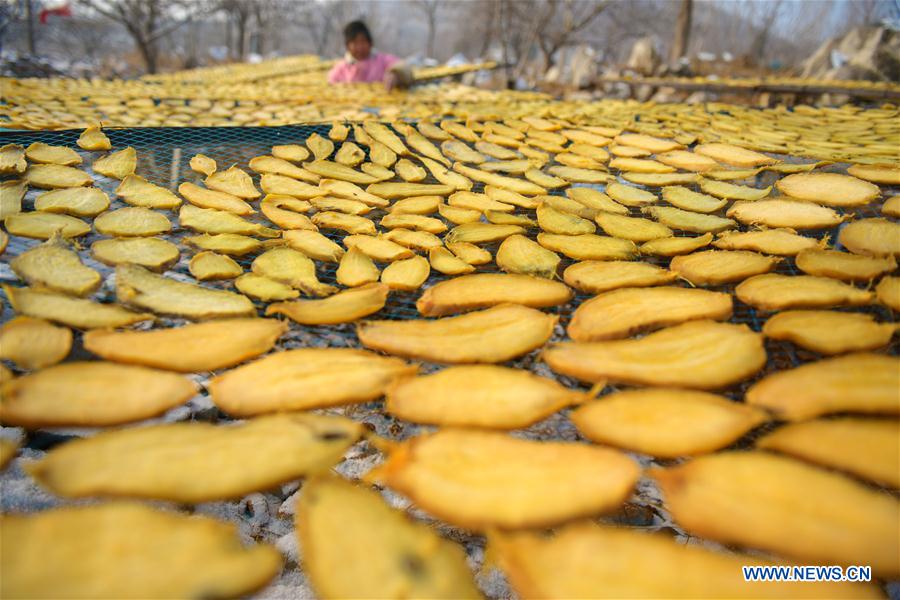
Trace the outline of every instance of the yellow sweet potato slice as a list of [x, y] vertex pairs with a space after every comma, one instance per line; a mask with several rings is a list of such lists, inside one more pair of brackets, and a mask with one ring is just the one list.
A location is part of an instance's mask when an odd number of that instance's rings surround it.
[[[861, 563], [871, 565], [875, 574], [890, 577], [900, 574], [900, 508], [896, 499], [868, 488], [845, 477], [805, 465], [797, 461], [761, 452], [731, 452], [701, 457], [672, 468], [655, 470], [651, 473], [662, 489], [666, 506], [677, 522], [691, 533], [725, 543], [758, 548], [812, 563], [853, 565]], [[739, 512], [741, 519], [731, 518]]]
[[606, 340], [624, 338], [639, 332], [657, 329], [679, 323], [701, 319], [727, 320], [732, 315], [732, 302], [730, 294], [690, 288], [665, 286], [645, 288], [628, 288], [615, 290], [601, 294], [583, 303], [575, 310], [567, 330], [569, 337], [578, 342]]
[[92, 217], [96, 216], [109, 208], [110, 201], [106, 193], [102, 189], [91, 187], [78, 187], [76, 188], [64, 188], [41, 193], [35, 199], [34, 206], [37, 211], [68, 214], [77, 217]]
[[543, 308], [563, 304], [571, 300], [572, 292], [568, 287], [560, 282], [525, 275], [488, 273], [477, 273], [442, 281], [428, 288], [417, 301], [416, 305], [419, 312], [425, 316], [441, 316], [508, 303], [517, 304], [534, 308]]
[[596, 294], [619, 288], [630, 287], [645, 287], [669, 283], [675, 280], [675, 274], [658, 266], [641, 262], [608, 262], [589, 260], [570, 265], [564, 272], [563, 279], [569, 285], [584, 292]]
[[7, 175], [22, 175], [28, 167], [23, 147], [17, 144], [6, 144], [0, 148], [0, 173]]
[[387, 285], [390, 289], [394, 289], [408, 291], [413, 291], [420, 288], [427, 279], [430, 273], [430, 265], [429, 260], [421, 256], [415, 256], [410, 258], [393, 262], [384, 269], [381, 274], [381, 282]]
[[657, 154], [656, 160], [666, 165], [689, 171], [698, 172], [703, 172], [719, 168], [720, 165], [710, 157], [684, 150], [673, 150], [671, 151]]
[[378, 178], [370, 174], [358, 171], [349, 166], [336, 162], [316, 158], [318, 159], [305, 164], [307, 170], [320, 176], [324, 179], [337, 180], [355, 184], [372, 184], [379, 180]]
[[92, 177], [87, 173], [74, 167], [52, 164], [37, 164], [28, 166], [22, 178], [32, 187], [48, 189], [89, 186], [93, 183]]
[[701, 389], [720, 389], [751, 377], [765, 365], [766, 355], [761, 335], [744, 326], [712, 321], [692, 321], [656, 332], [639, 339], [584, 343], [571, 342], [558, 344], [545, 350], [542, 357], [555, 372], [594, 382], [605, 380], [632, 384], [683, 387]]
[[606, 194], [592, 188], [584, 187], [572, 187], [566, 190], [566, 196], [588, 208], [598, 211], [602, 211], [625, 215], [629, 214], [628, 209], [614, 201]]
[[58, 235], [64, 238], [71, 238], [84, 236], [90, 232], [90, 226], [82, 220], [67, 215], [43, 212], [26, 212], [6, 216], [3, 222], [8, 232], [13, 235], [27, 238], [48, 240]]
[[83, 340], [85, 349], [107, 360], [187, 373], [209, 371], [230, 367], [269, 351], [279, 337], [287, 331], [288, 325], [272, 319], [247, 318], [243, 319], [225, 319], [171, 328], [142, 331], [127, 331], [93, 330], [85, 333]]
[[852, 222], [842, 228], [838, 236], [838, 241], [852, 253], [874, 256], [886, 256], [891, 255], [900, 256], [900, 224], [883, 218], [869, 218]]
[[575, 443], [522, 440], [500, 433], [448, 429], [406, 440], [392, 450], [387, 461], [373, 477], [409, 497], [421, 508], [452, 524], [478, 531], [494, 527], [504, 528], [545, 527], [579, 517], [602, 513], [618, 507], [629, 495], [640, 474], [639, 466], [625, 455], [610, 449]]
[[88, 300], [30, 288], [14, 288], [10, 286], [3, 286], [4, 292], [17, 313], [36, 318], [44, 319], [80, 329], [85, 329], [122, 327], [154, 318], [152, 314], [133, 312], [115, 304], [102, 304]]
[[475, 222], [471, 222], [456, 226], [447, 233], [444, 239], [448, 243], [466, 242], [478, 244], [502, 240], [512, 235], [521, 234], [526, 233], [523, 227], [515, 225], [502, 225], [489, 223]]
[[647, 219], [602, 212], [595, 217], [596, 223], [610, 236], [637, 242], [644, 242], [660, 238], [673, 237], [673, 231], [665, 225]]
[[813, 229], [827, 228], [835, 226], [846, 220], [846, 216], [838, 213], [832, 209], [810, 202], [795, 201], [782, 199], [769, 199], [750, 202], [735, 202], [726, 213], [728, 217], [733, 217], [742, 223], [753, 225], [760, 225], [772, 228]]
[[398, 381], [388, 388], [386, 395], [386, 410], [399, 418], [410, 422], [451, 427], [473, 427], [497, 429], [515, 429], [529, 426], [567, 406], [585, 401], [589, 396], [582, 392], [566, 388], [553, 380], [538, 376], [526, 371], [491, 365], [473, 365], [446, 368], [436, 373]]
[[[351, 322], [370, 315], [382, 309], [386, 302], [390, 288], [384, 283], [369, 283], [352, 289], [344, 290], [324, 299], [318, 300], [301, 300], [273, 304], [266, 308], [266, 316], [281, 314], [302, 325], [327, 325]], [[344, 256], [349, 256], [353, 250]]]
[[469, 190], [473, 187], [473, 183], [466, 177], [448, 168], [449, 161], [441, 157], [441, 160], [429, 158], [425, 156], [419, 156], [418, 158], [426, 167], [438, 182], [457, 190]]
[[127, 176], [134, 174], [137, 166], [137, 155], [134, 147], [127, 147], [123, 149], [95, 159], [91, 167], [96, 172], [111, 178], [122, 180]]
[[182, 226], [201, 233], [220, 234], [258, 235], [264, 237], [272, 238], [280, 236], [278, 231], [253, 222], [248, 221], [237, 215], [227, 211], [208, 208], [199, 208], [191, 204], [186, 204], [179, 210], [179, 221]]
[[756, 446], [762, 449], [771, 450], [827, 467], [842, 470], [894, 489], [900, 488], [900, 452], [896, 452], [900, 444], [900, 423], [891, 419], [866, 419], [845, 417], [836, 419], [808, 421], [786, 425], [758, 440]]
[[410, 214], [413, 215], [428, 215], [437, 212], [442, 199], [440, 196], [432, 195], [430, 196], [416, 196], [396, 201], [386, 210], [392, 215]]
[[766, 408], [786, 420], [803, 420], [835, 412], [848, 412], [882, 414], [900, 414], [900, 396], [896, 393], [900, 382], [900, 361], [895, 357], [866, 353], [858, 353], [806, 364], [796, 368], [771, 374], [753, 385], [746, 393], [746, 402]]
[[379, 237], [367, 235], [349, 235], [344, 238], [343, 242], [347, 248], [357, 248], [374, 260], [380, 262], [392, 262], [396, 260], [408, 258], [414, 255], [411, 250], [385, 237]]
[[231, 258], [226, 255], [219, 254], [209, 251], [204, 251], [195, 255], [189, 262], [189, 271], [199, 281], [213, 280], [232, 279], [242, 274], [243, 270], [241, 266]]
[[716, 212], [727, 204], [726, 200], [693, 191], [687, 188], [679, 186], [667, 186], [662, 189], [662, 196], [665, 201], [678, 208], [690, 211], [704, 213], [709, 213]]
[[674, 229], [697, 233], [716, 233], [733, 228], [737, 225], [732, 219], [719, 217], [714, 215], [693, 212], [671, 207], [652, 206], [642, 209], [643, 213], [649, 215], [659, 222]]
[[130, 238], [128, 239], [117, 239], [99, 240], [91, 245], [91, 255], [97, 260], [105, 264], [113, 266], [125, 263], [133, 263], [155, 271], [160, 271], [175, 263], [181, 257], [177, 246], [168, 241], [156, 238]]
[[64, 146], [55, 146], [40, 142], [34, 142], [25, 149], [25, 155], [29, 162], [39, 164], [52, 164], [68, 166], [78, 165], [83, 162], [81, 157], [74, 149]]
[[750, 430], [770, 419], [764, 410], [733, 401], [725, 397], [705, 392], [674, 389], [637, 389], [622, 391], [603, 396], [600, 400], [586, 404], [572, 412], [570, 417], [581, 433], [591, 441], [661, 458], [675, 458], [713, 452], [733, 443]]
[[712, 244], [717, 248], [728, 250], [745, 250], [785, 256], [793, 256], [804, 250], [824, 247], [825, 244], [812, 237], [804, 237], [789, 229], [764, 229], [766, 230], [743, 232], [722, 232]]
[[863, 180], [878, 184], [895, 186], [900, 185], [900, 169], [896, 165], [884, 164], [875, 164], [871, 165], [855, 164], [847, 169], [847, 174]]
[[305, 144], [312, 152], [316, 159], [321, 160], [326, 159], [334, 152], [334, 143], [330, 140], [321, 136], [317, 133], [314, 133], [306, 139]]
[[606, 194], [613, 200], [621, 204], [628, 206], [642, 206], [655, 203], [659, 200], [656, 195], [646, 190], [639, 188], [618, 183], [611, 183], [606, 186]]
[[244, 316], [256, 313], [253, 304], [244, 296], [232, 292], [207, 288], [197, 285], [174, 280], [151, 272], [137, 265], [123, 264], [116, 267], [116, 295], [120, 302], [149, 310], [156, 313], [175, 315], [193, 319]]
[[446, 196], [454, 192], [454, 188], [448, 185], [440, 184], [385, 182], [387, 183], [375, 183], [371, 184], [366, 188], [366, 192], [380, 197], [386, 199], [397, 199], [428, 195]]
[[256, 361], [227, 372], [213, 379], [208, 386], [213, 400], [223, 411], [236, 417], [247, 417], [266, 413], [291, 411], [367, 402], [379, 398], [394, 379], [415, 374], [418, 367], [395, 358], [385, 357], [364, 350], [345, 348], [302, 348], [275, 353]]
[[256, 257], [251, 265], [252, 271], [257, 274], [279, 281], [301, 291], [307, 295], [319, 297], [327, 296], [338, 290], [333, 286], [322, 283], [318, 280], [315, 264], [308, 256], [301, 252], [288, 247], [276, 247]]
[[[692, 173], [649, 173], [627, 172], [622, 174], [622, 178], [629, 182], [651, 187], [675, 186], [692, 184], [699, 181], [699, 175]], [[711, 172], [706, 175], [710, 176]]]
[[629, 146], [642, 149], [652, 153], [658, 153], [681, 149], [683, 145], [675, 141], [667, 139], [662, 139], [644, 134], [632, 133], [623, 133], [615, 136], [615, 142], [622, 145]]
[[328, 469], [341, 460], [346, 450], [362, 435], [362, 425], [343, 418], [296, 413], [261, 417], [230, 426], [218, 426], [206, 423], [189, 422], [121, 429], [78, 440], [56, 447], [42, 459], [29, 465], [28, 472], [35, 480], [58, 496], [73, 498], [105, 496], [165, 500], [183, 503], [195, 503], [237, 498]]
[[637, 254], [637, 248], [634, 242], [617, 238], [588, 234], [574, 236], [543, 233], [539, 233], [537, 237], [538, 244], [549, 250], [561, 253], [575, 260], [629, 260]]
[[467, 191], [456, 191], [448, 197], [447, 202], [450, 206], [483, 212], [490, 210], [504, 212], [514, 212], [515, 206], [494, 200], [484, 194]]
[[197, 384], [182, 376], [150, 368], [94, 361], [90, 362], [68, 362], [43, 369], [4, 384], [0, 407], [0, 419], [3, 423], [31, 428], [97, 426], [108, 426], [137, 421], [156, 416], [187, 401], [198, 392]]
[[887, 345], [897, 329], [896, 324], [876, 322], [874, 316], [868, 314], [818, 310], [797, 310], [778, 313], [767, 320], [763, 328], [763, 334], [772, 339], [788, 340], [804, 348], [827, 355], [877, 349]]
[[86, 296], [95, 291], [102, 282], [102, 277], [98, 272], [82, 263], [78, 255], [68, 244], [58, 237], [54, 237], [49, 241], [28, 250], [12, 259], [9, 264], [13, 271], [29, 285], [77, 296]]
[[488, 534], [488, 550], [508, 577], [514, 590], [522, 598], [745, 598], [749, 599], [768, 598], [879, 598], [881, 592], [873, 584], [822, 582], [747, 582], [742, 575], [742, 566], [774, 564], [754, 556], [713, 551], [696, 544], [686, 544], [667, 535], [599, 525], [591, 522], [580, 522], [560, 529], [552, 537], [540, 532], [492, 532]]
[[794, 198], [831, 206], [859, 206], [867, 204], [880, 196], [880, 191], [878, 186], [851, 176], [833, 173], [795, 173], [787, 176], [779, 180], [776, 184], [777, 189], [786, 195]]
[[576, 235], [593, 234], [596, 229], [594, 223], [589, 220], [570, 213], [561, 211], [551, 206], [546, 202], [542, 202], [537, 208], [537, 218], [538, 224], [542, 230], [548, 233], [563, 235]]
[[670, 270], [693, 285], [719, 285], [732, 282], [742, 281], [752, 276], [767, 273], [774, 269], [782, 259], [747, 251], [727, 251], [709, 250], [686, 255], [674, 257], [670, 263]]
[[224, 171], [217, 171], [205, 178], [204, 182], [209, 189], [228, 193], [243, 199], [254, 199], [258, 198], [262, 195], [256, 188], [249, 174], [235, 166], [233, 166]]
[[[196, 236], [187, 236], [183, 238], [186, 243], [201, 249], [213, 251], [234, 256], [241, 256], [259, 250], [262, 246], [262, 242], [254, 238], [237, 234], [203, 234]], [[285, 232], [285, 241], [288, 241], [288, 235], [292, 232]]]
[[885, 276], [876, 287], [876, 295], [878, 302], [889, 307], [895, 311], [900, 311], [900, 277]]
[[768, 273], [748, 278], [735, 288], [735, 296], [746, 304], [766, 310], [782, 310], [790, 308], [822, 308], [836, 306], [856, 306], [870, 304], [874, 297], [874, 293], [825, 277], [805, 276], [790, 276], [772, 273]]
[[484, 185], [484, 192], [487, 196], [494, 200], [528, 209], [535, 209], [542, 202], [537, 198], [524, 196], [516, 192], [503, 188], [490, 185]]
[[441, 151], [445, 157], [453, 161], [458, 161], [464, 163], [480, 164], [485, 162], [487, 158], [479, 152], [471, 148], [463, 142], [456, 140], [446, 140], [441, 145]]
[[673, 173], [677, 170], [674, 167], [663, 164], [654, 160], [638, 158], [618, 157], [610, 161], [609, 166], [624, 172], [649, 173], [664, 174]]
[[320, 176], [295, 165], [293, 163], [283, 159], [272, 156], [257, 156], [250, 160], [248, 164], [249, 168], [254, 171], [261, 174], [270, 173], [285, 176], [312, 183], [317, 183], [321, 180]]
[[393, 152], [399, 155], [406, 155], [410, 154], [409, 150], [398, 136], [386, 125], [377, 121], [371, 120], [363, 121], [363, 127], [368, 134], [375, 140], [383, 144]]
[[753, 167], [765, 165], [770, 165], [778, 162], [778, 160], [758, 152], [737, 146], [721, 143], [707, 143], [698, 145], [694, 148], [694, 152], [699, 155], [708, 157], [718, 162], [739, 167]]
[[457, 161], [453, 166], [453, 170], [469, 179], [525, 195], [538, 195], [546, 193], [546, 188], [527, 180], [495, 174], [467, 166]]
[[56, 326], [44, 320], [25, 316], [21, 316], [12, 319], [0, 327], [0, 358], [12, 361], [20, 368], [28, 370], [40, 369], [59, 363], [69, 354], [72, 344], [72, 333], [68, 328]]
[[22, 202], [28, 190], [28, 184], [23, 180], [8, 180], [0, 183], [0, 218], [5, 218], [22, 212]]
[[383, 239], [392, 241], [402, 246], [417, 250], [428, 251], [442, 247], [443, 243], [440, 238], [433, 234], [425, 231], [418, 231], [401, 228], [396, 228], [383, 235]]
[[695, 237], [669, 237], [652, 240], [643, 243], [639, 248], [640, 253], [645, 255], [668, 256], [677, 256], [691, 253], [695, 250], [708, 246], [714, 238], [710, 232], [703, 235]]
[[436, 362], [457, 363], [488, 363], [503, 362], [522, 355], [543, 345], [550, 338], [558, 318], [522, 305], [503, 304], [488, 309], [457, 316], [434, 320], [382, 321], [365, 321], [357, 325], [357, 335], [364, 346], [391, 354]]
[[125, 176], [115, 191], [116, 195], [121, 198], [127, 203], [137, 207], [165, 209], [173, 209], [179, 207], [182, 202], [180, 198], [167, 189], [149, 182], [142, 177], [132, 174]]
[[203, 154], [197, 154], [192, 156], [189, 162], [189, 165], [192, 170], [205, 176], [209, 176], [216, 172], [217, 168], [217, 165], [215, 160]]
[[315, 478], [306, 484], [297, 508], [296, 527], [304, 553], [304, 568], [320, 598], [358, 598], [367, 597], [390, 598], [412, 597], [419, 598], [477, 599], [481, 596], [466, 561], [465, 553], [459, 545], [438, 536], [429, 526], [411, 520], [403, 512], [390, 507], [377, 492], [335, 477]]
[[160, 212], [142, 207], [126, 207], [102, 213], [94, 221], [94, 225], [97, 232], [107, 235], [122, 237], [137, 237], [152, 236], [171, 231], [172, 225], [168, 218]]
[[336, 229], [344, 231], [349, 234], [358, 234], [375, 235], [377, 232], [374, 222], [367, 218], [355, 215], [347, 214], [335, 211], [327, 211], [323, 212], [317, 212], [312, 219], [312, 223], [324, 229]]
[[[234, 525], [198, 515], [189, 516], [134, 503], [117, 502], [97, 505], [59, 508], [28, 515], [3, 515], [0, 539], [5, 549], [0, 564], [5, 574], [0, 590], [4, 597], [93, 597], [121, 598], [134, 597], [242, 597], [262, 588], [280, 571], [283, 560], [277, 549], [268, 545], [243, 546]], [[191, 564], [196, 556], [205, 557], [201, 564]]]
[[247, 296], [267, 302], [293, 299], [299, 297], [300, 292], [294, 289], [288, 285], [270, 278], [250, 272], [252, 273], [245, 273], [235, 279], [234, 283], [237, 290]]
[[708, 179], [701, 179], [699, 183], [701, 190], [707, 194], [714, 196], [721, 199], [751, 201], [760, 200], [768, 196], [772, 190], [771, 186], [761, 189], [748, 186], [743, 186], [716, 180]]
[[439, 246], [428, 249], [428, 258], [431, 268], [445, 275], [457, 275], [469, 273], [475, 270], [473, 266], [455, 255], [445, 248]]
[[302, 199], [309, 199], [323, 195], [322, 190], [318, 187], [306, 182], [297, 180], [286, 176], [270, 173], [264, 173], [260, 179], [260, 187], [266, 194], [273, 195], [284, 195]]
[[894, 271], [898, 266], [892, 255], [885, 258], [863, 256], [831, 250], [807, 250], [798, 254], [795, 260], [797, 267], [804, 272], [810, 275], [829, 277], [846, 281], [870, 281], [883, 274]]
[[517, 234], [506, 238], [501, 244], [496, 254], [496, 262], [499, 268], [508, 273], [514, 273], [544, 277], [552, 279], [556, 277], [558, 266], [561, 260], [558, 255], [525, 236]]
[[189, 182], [179, 184], [178, 191], [187, 201], [196, 206], [202, 208], [209, 208], [226, 211], [239, 215], [248, 215], [257, 212], [247, 202], [234, 195], [201, 187]]

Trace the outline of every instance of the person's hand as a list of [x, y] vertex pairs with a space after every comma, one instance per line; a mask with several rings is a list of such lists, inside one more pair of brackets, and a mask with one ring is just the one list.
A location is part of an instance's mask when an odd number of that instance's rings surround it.
[[383, 83], [386, 89], [389, 93], [397, 84], [397, 74], [393, 71], [388, 71], [385, 75]]

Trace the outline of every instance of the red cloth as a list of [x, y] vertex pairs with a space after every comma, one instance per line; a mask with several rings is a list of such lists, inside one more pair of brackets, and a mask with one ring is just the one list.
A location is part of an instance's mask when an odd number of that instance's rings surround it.
[[39, 14], [39, 22], [42, 24], [46, 24], [50, 16], [67, 17], [72, 17], [71, 6], [67, 3], [65, 4], [54, 8], [46, 9], [42, 9]]

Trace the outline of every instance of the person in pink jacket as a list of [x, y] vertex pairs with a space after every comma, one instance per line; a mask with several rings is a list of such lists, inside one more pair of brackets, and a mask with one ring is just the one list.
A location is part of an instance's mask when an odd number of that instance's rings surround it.
[[396, 86], [405, 87], [409, 84], [411, 78], [409, 73], [398, 57], [388, 54], [382, 54], [373, 49], [373, 42], [368, 27], [361, 21], [353, 21], [346, 26], [344, 30], [345, 43], [347, 51], [343, 60], [339, 61], [331, 70], [328, 77], [329, 83], [335, 84], [340, 83], [377, 82], [382, 81], [388, 90]]

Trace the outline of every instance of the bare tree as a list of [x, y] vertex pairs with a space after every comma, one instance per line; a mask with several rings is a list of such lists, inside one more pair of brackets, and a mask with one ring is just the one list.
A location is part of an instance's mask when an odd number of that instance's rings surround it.
[[778, 19], [782, 11], [783, 5], [782, 0], [770, 0], [766, 2], [755, 3], [752, 5], [759, 15], [756, 25], [756, 32], [748, 54], [759, 63], [762, 60], [766, 49], [766, 45], [773, 32], [773, 27]]
[[220, 0], [218, 4], [217, 9], [224, 12], [228, 20], [229, 34], [231, 30], [231, 26], [234, 26], [237, 35], [231, 39], [228, 48], [229, 57], [233, 60], [242, 61], [245, 59], [247, 51], [248, 33], [248, 25], [254, 9], [255, 0]]
[[498, 0], [498, 24], [505, 63], [513, 66], [508, 69], [508, 79], [514, 81], [523, 75], [533, 54], [537, 51], [541, 56], [544, 73], [553, 65], [557, 53], [564, 48], [583, 41], [582, 35], [594, 25], [599, 17], [610, 5], [609, 0]]
[[544, 71], [548, 70], [553, 65], [555, 56], [558, 51], [568, 46], [577, 44], [579, 34], [591, 26], [600, 15], [610, 6], [608, 1], [592, 0], [549, 0], [549, 4], [554, 7], [550, 20], [544, 22], [546, 26], [538, 29], [538, 41], [544, 60]]
[[[128, 32], [141, 55], [148, 73], [156, 73], [159, 66], [159, 41], [186, 23], [191, 16], [207, 10], [206, 2], [193, 2], [181, 0], [76, 0], [82, 5], [88, 7], [103, 16], [123, 26]], [[176, 18], [174, 10], [176, 6], [180, 14]]]
[[670, 55], [670, 62], [675, 63], [685, 55], [687, 51], [689, 43], [692, 17], [693, 0], [681, 0], [677, 23], [675, 29], [675, 36]]
[[435, 55], [435, 41], [438, 13], [441, 11], [443, 4], [442, 0], [416, 0], [413, 5], [424, 14], [426, 21], [427, 28], [426, 49], [427, 56], [433, 58]]

